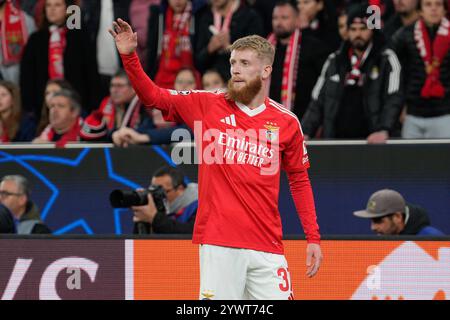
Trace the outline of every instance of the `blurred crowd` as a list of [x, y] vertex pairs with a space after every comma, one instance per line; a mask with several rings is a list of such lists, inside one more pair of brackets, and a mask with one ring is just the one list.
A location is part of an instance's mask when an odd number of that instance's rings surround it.
[[144, 108], [137, 97], [124, 71], [113, 40], [108, 31], [115, 19], [120, 18], [130, 22], [138, 35], [138, 54], [147, 73], [159, 86], [181, 91], [198, 89], [209, 90], [225, 89], [230, 75], [228, 47], [238, 38], [255, 33], [267, 38], [277, 48], [268, 95], [296, 114], [301, 121], [306, 139], [366, 139], [370, 143], [382, 143], [391, 138], [450, 138], [450, 24], [447, 19], [449, 0], [164, 0], [0, 0], [0, 143], [19, 142], [54, 143], [60, 147], [71, 141], [110, 142], [123, 147], [136, 144], [169, 144], [173, 130], [186, 127], [182, 124], [166, 122], [159, 111]]

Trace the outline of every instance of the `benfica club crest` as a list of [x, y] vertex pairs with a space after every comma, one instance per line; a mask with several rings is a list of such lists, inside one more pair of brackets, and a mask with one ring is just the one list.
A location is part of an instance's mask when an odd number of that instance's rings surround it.
[[264, 126], [266, 129], [266, 137], [268, 141], [274, 141], [278, 139], [279, 129], [279, 127], [274, 123], [269, 122]]

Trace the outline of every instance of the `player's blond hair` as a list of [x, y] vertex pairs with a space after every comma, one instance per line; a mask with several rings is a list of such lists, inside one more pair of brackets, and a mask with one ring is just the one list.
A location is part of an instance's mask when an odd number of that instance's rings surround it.
[[230, 51], [239, 50], [243, 50], [248, 49], [253, 50], [257, 52], [259, 58], [266, 59], [272, 66], [274, 59], [275, 53], [275, 49], [273, 45], [269, 41], [262, 37], [257, 35], [251, 35], [239, 39], [234, 42], [230, 47]]

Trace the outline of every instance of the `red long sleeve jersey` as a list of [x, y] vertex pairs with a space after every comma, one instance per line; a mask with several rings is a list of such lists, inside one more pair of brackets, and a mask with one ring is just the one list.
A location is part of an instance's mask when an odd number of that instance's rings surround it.
[[224, 93], [214, 93], [202, 91], [180, 92], [159, 88], [150, 80], [143, 70], [136, 54], [122, 55], [125, 69], [134, 88], [144, 105], [160, 109], [166, 120], [186, 123], [194, 132], [199, 162], [199, 203], [194, 230], [193, 243], [250, 249], [279, 254], [283, 253], [281, 220], [278, 208], [278, 202], [281, 167], [287, 172], [292, 195], [304, 229], [308, 242], [319, 243], [320, 239], [311, 187], [307, 172], [309, 163], [300, 123], [295, 115], [275, 102], [267, 98], [264, 104], [255, 109], [251, 109], [243, 105], [227, 99]]

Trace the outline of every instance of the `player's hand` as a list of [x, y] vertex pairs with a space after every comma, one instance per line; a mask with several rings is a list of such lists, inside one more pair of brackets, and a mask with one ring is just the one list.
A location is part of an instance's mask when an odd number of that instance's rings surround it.
[[320, 245], [318, 244], [312, 243], [307, 244], [306, 261], [307, 270], [306, 275], [310, 278], [312, 278], [318, 271], [320, 267], [323, 258]]
[[134, 32], [129, 24], [120, 18], [116, 20], [118, 21], [114, 21], [111, 29], [109, 29], [109, 33], [113, 36], [114, 40], [115, 40], [116, 46], [120, 54], [129, 54], [134, 53], [138, 45], [137, 37], [137, 33]]

